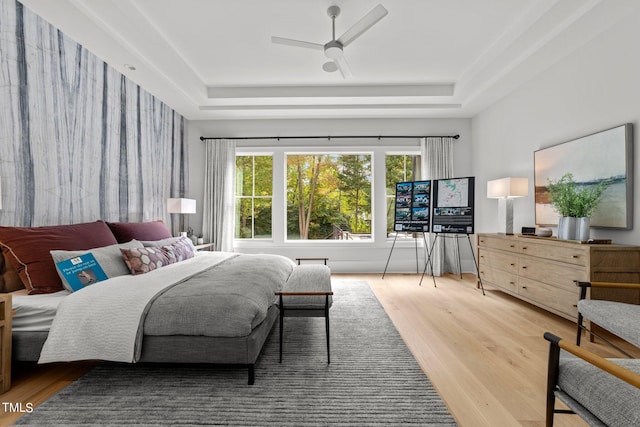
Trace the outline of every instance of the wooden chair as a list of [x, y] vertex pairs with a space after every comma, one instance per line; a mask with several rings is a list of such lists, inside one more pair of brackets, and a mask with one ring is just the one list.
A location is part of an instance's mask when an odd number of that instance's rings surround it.
[[640, 305], [603, 300], [594, 300], [586, 298], [588, 288], [640, 290], [640, 284], [636, 283], [598, 282], [577, 282], [580, 289], [580, 297], [577, 305], [578, 313], [576, 345], [580, 346], [582, 331], [586, 330], [591, 337], [596, 336], [629, 357], [630, 355], [612, 342], [596, 332], [593, 327], [587, 329], [583, 324], [585, 319], [630, 343], [640, 348]]
[[[580, 416], [592, 426], [640, 426], [640, 359], [634, 358], [613, 342], [595, 331], [593, 325], [597, 326], [640, 348], [640, 305], [607, 300], [587, 299], [587, 292], [591, 288], [640, 290], [640, 283], [578, 282], [580, 293], [578, 304], [577, 336], [575, 345], [550, 333], [543, 335], [550, 342], [546, 412], [546, 426], [552, 427], [555, 413], [574, 413]], [[596, 336], [624, 354], [627, 358], [606, 359], [579, 347], [583, 329], [590, 334], [591, 339]], [[565, 403], [570, 410], [555, 409], [556, 398]], [[583, 323], [586, 318], [593, 324], [587, 330]]]
[[[640, 359], [605, 359], [574, 344], [547, 332], [543, 335], [550, 343], [548, 370], [546, 409], [546, 427], [553, 427], [555, 413], [573, 413], [578, 415], [592, 426], [640, 426]], [[566, 404], [569, 410], [555, 408], [556, 397]]]

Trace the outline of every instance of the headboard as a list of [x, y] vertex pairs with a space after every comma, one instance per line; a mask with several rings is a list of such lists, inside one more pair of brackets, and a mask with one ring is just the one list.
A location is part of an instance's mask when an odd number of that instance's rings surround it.
[[24, 289], [24, 287], [19, 277], [17, 272], [13, 266], [10, 262], [6, 262], [3, 254], [0, 250], [0, 293], [5, 293], [14, 291]]

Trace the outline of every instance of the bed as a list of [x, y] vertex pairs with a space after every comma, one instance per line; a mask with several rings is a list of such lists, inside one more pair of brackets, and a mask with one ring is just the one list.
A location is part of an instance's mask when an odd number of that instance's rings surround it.
[[[196, 252], [186, 238], [172, 238], [163, 222], [143, 223], [107, 223], [100, 221], [93, 223], [31, 228], [0, 227], [2, 254], [0, 261], [0, 292], [11, 292], [13, 296], [13, 360], [45, 363], [79, 360], [107, 360], [130, 363], [143, 362], [227, 364], [247, 366], [249, 385], [254, 383], [254, 367], [263, 346], [278, 316], [275, 293], [283, 288], [296, 266], [290, 259], [275, 255], [252, 255], [215, 252]], [[88, 253], [94, 257], [109, 277], [74, 292], [56, 268], [56, 263]], [[141, 266], [140, 258], [149, 261]], [[155, 255], [167, 257], [158, 261]]]

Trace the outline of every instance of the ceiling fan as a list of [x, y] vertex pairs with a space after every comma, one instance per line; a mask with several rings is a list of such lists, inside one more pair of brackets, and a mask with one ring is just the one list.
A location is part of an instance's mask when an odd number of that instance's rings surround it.
[[327, 13], [332, 21], [332, 38], [329, 42], [322, 44], [272, 36], [272, 42], [274, 43], [319, 50], [324, 51], [324, 55], [331, 60], [323, 65], [323, 69], [328, 72], [339, 70], [344, 78], [352, 77], [352, 73], [343, 54], [343, 49], [388, 14], [388, 12], [380, 3], [351, 27], [340, 37], [336, 40], [335, 33], [335, 21], [340, 12], [339, 6], [331, 6], [327, 9]]

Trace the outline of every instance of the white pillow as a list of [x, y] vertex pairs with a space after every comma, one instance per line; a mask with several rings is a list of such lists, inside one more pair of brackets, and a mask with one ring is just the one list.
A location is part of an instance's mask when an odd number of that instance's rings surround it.
[[[130, 242], [85, 250], [74, 251], [56, 250], [50, 251], [54, 264], [89, 253], [93, 254], [98, 264], [100, 265], [108, 278], [131, 274], [122, 257], [121, 248], [127, 249], [142, 248], [143, 244], [139, 241], [133, 240]], [[74, 291], [61, 272], [57, 269], [58, 275], [60, 276], [64, 288], [72, 292]]]
[[158, 247], [170, 245], [174, 243], [175, 243], [183, 238], [183, 236], [180, 236], [176, 237], [172, 237], [159, 240], [151, 241], [140, 241], [144, 247]]

